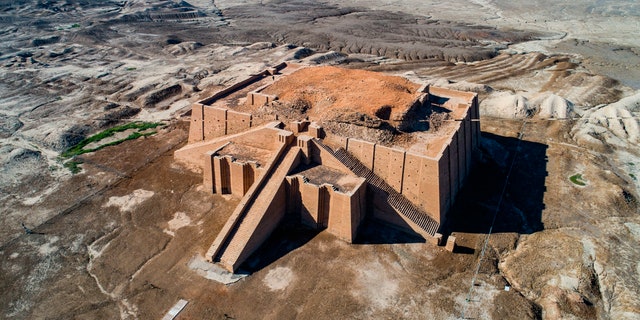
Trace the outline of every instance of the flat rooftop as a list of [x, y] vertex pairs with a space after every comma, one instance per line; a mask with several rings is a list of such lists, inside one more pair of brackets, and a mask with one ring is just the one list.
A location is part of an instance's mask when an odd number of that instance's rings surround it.
[[316, 164], [312, 166], [303, 166], [299, 167], [299, 171], [295, 172], [290, 175], [301, 175], [307, 178], [311, 184], [317, 185], [330, 184], [337, 188], [340, 192], [347, 193], [352, 192], [362, 181], [364, 179], [354, 175], [344, 173], [326, 166]]
[[222, 156], [227, 155], [232, 157], [239, 161], [246, 162], [250, 161], [254, 161], [261, 165], [265, 165], [269, 159], [272, 155], [273, 151], [269, 149], [264, 149], [251, 146], [244, 144], [240, 144], [235, 142], [231, 142], [218, 151], [218, 154]]

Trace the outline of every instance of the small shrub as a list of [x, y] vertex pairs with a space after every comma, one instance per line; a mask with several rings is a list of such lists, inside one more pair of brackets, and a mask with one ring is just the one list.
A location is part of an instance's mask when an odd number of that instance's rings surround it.
[[63, 166], [68, 169], [69, 169], [72, 174], [76, 174], [80, 172], [83, 169], [78, 166], [83, 163], [82, 161], [70, 160], [72, 161], [65, 162]]
[[571, 182], [579, 186], [586, 186], [586, 184], [583, 179], [582, 174], [578, 173], [569, 178]]

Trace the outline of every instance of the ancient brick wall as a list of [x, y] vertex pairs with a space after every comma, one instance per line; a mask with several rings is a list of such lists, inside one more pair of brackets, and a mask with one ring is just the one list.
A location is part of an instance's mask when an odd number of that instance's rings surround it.
[[459, 134], [458, 132], [455, 132], [450, 141], [447, 148], [449, 156], [449, 172], [450, 178], [449, 182], [450, 188], [449, 193], [450, 197], [455, 197], [459, 187], [459, 163], [458, 140], [457, 138]]
[[232, 134], [239, 133], [245, 131], [250, 128], [251, 128], [252, 124], [252, 118], [251, 114], [247, 113], [236, 112], [228, 109], [227, 113], [226, 130], [226, 134]]
[[382, 178], [392, 187], [398, 192], [402, 191], [405, 151], [400, 149], [384, 147], [380, 145], [375, 145], [374, 164], [374, 172]]
[[442, 223], [445, 219], [444, 215], [447, 213], [453, 200], [451, 197], [451, 186], [450, 163], [450, 159], [449, 148], [445, 148], [441, 156], [438, 160], [438, 167], [439, 175], [438, 173], [439, 189], [439, 210], [434, 217], [435, 218]]
[[240, 161], [230, 162], [230, 174], [231, 194], [236, 195], [242, 197], [247, 191], [254, 182], [255, 172], [255, 168], [248, 163], [238, 162]]
[[463, 186], [467, 176], [467, 167], [466, 163], [467, 157], [467, 151], [465, 143], [466, 138], [464, 128], [464, 122], [459, 122], [459, 129], [456, 136], [457, 140], [458, 154], [458, 185], [456, 189], [459, 190]]
[[474, 148], [472, 140], [474, 139], [472, 130], [471, 113], [470, 109], [466, 112], [462, 126], [463, 131], [464, 129], [465, 145], [465, 153], [466, 157], [465, 161], [466, 165], [466, 171], [468, 174], [471, 169], [472, 163], [473, 148]]
[[[346, 193], [334, 190], [332, 186], [327, 184], [317, 185], [310, 183], [305, 183], [303, 176], [296, 175], [291, 177], [287, 177], [288, 193], [288, 212], [295, 215], [299, 214], [301, 223], [315, 229], [327, 228], [327, 231], [346, 241], [351, 242], [354, 240], [359, 226], [365, 215], [366, 209], [366, 185], [363, 180], [352, 192]], [[297, 201], [301, 202], [299, 204], [295, 203]], [[295, 211], [297, 207], [300, 211]]]
[[235, 260], [231, 266], [230, 271], [235, 272], [246, 259], [248, 258], [265, 242], [280, 223], [286, 211], [286, 189], [284, 185], [284, 181], [281, 181], [271, 199], [268, 206], [265, 210], [261, 210], [262, 214], [258, 226], [253, 230], [242, 251]]
[[194, 103], [192, 107], [190, 127], [189, 130], [189, 136], [188, 143], [190, 143], [198, 141], [202, 141], [204, 138], [204, 125], [203, 118], [204, 106], [199, 103]]
[[266, 94], [255, 91], [254, 91], [247, 93], [247, 102], [252, 105], [255, 106], [261, 106], [271, 102], [277, 100], [277, 96], [273, 95]]
[[275, 123], [271, 123], [261, 127], [257, 127], [237, 135], [229, 135], [216, 138], [206, 141], [202, 141], [195, 143], [189, 144], [174, 153], [175, 159], [189, 166], [200, 170], [205, 162], [205, 153], [212, 150], [216, 150], [231, 141], [250, 146], [269, 149], [277, 148], [277, 136], [280, 130], [273, 127]]
[[348, 151], [364, 164], [366, 166], [369, 168], [374, 168], [374, 160], [375, 148], [376, 144], [374, 143], [353, 139], [351, 139], [347, 142], [349, 143], [348, 147]]
[[245, 87], [262, 79], [267, 75], [267, 71], [264, 71], [257, 74], [250, 75], [250, 76], [235, 83], [221, 90], [199, 102], [200, 103], [206, 105], [211, 105], [216, 101], [227, 96], [228, 95]]
[[335, 169], [348, 174], [352, 172], [346, 167], [331, 154], [325, 150], [312, 140], [311, 141], [309, 149], [309, 152], [311, 156], [311, 160], [316, 163]]
[[[230, 271], [234, 272], [240, 264], [264, 242], [280, 222], [287, 210], [287, 193], [285, 179], [287, 172], [299, 165], [301, 153], [298, 148], [292, 148], [287, 152], [286, 144], [282, 144], [265, 167], [263, 174], [259, 175], [244, 196], [216, 238], [206, 254], [211, 260], [219, 257], [221, 265]], [[276, 165], [283, 155], [282, 162]], [[223, 244], [233, 242], [227, 247]]]
[[214, 189], [217, 193], [222, 194], [227, 194], [231, 193], [230, 172], [230, 164], [231, 160], [230, 157], [213, 156], [213, 171]]
[[327, 230], [339, 238], [352, 243], [356, 236], [358, 228], [365, 212], [365, 194], [366, 186], [362, 182], [352, 193], [344, 193], [333, 190], [329, 185], [325, 189], [325, 193], [329, 201], [324, 202], [329, 205]]
[[[440, 88], [429, 87], [430, 92], [436, 95], [459, 98], [469, 102], [448, 106], [456, 116], [454, 132], [449, 141], [445, 143], [437, 156], [432, 158], [422, 155], [408, 153], [403, 150], [391, 148], [355, 139], [347, 139], [346, 143], [331, 136], [330, 142], [344, 144], [347, 150], [397, 191], [403, 194], [410, 201], [428, 213], [435, 219], [442, 223], [455, 198], [465, 182], [472, 165], [473, 153], [477, 148], [479, 139], [478, 104], [476, 94]], [[375, 206], [374, 213], [382, 217], [385, 210], [393, 210], [380, 203]], [[392, 219], [394, 215], [390, 215], [386, 218]]]
[[351, 222], [352, 214], [351, 201], [350, 196], [342, 193], [335, 192], [331, 189], [328, 190], [330, 201], [329, 200], [330, 212], [328, 223], [328, 231], [330, 232], [339, 238], [349, 242], [352, 241], [351, 229], [352, 225], [352, 220]]
[[437, 160], [428, 158], [420, 155], [410, 153], [406, 153], [404, 166], [403, 185], [402, 194], [410, 201], [426, 212], [436, 214], [440, 211], [439, 201], [440, 185], [439, 173]]
[[[410, 201], [431, 215], [437, 221], [442, 222], [459, 190], [465, 181], [471, 165], [473, 148], [464, 128], [472, 125], [466, 125], [464, 121], [459, 121], [460, 128], [451, 138], [437, 158], [432, 158], [422, 155], [407, 152], [400, 149], [391, 148], [354, 139], [348, 139], [347, 150], [371, 169], [397, 191], [404, 195]], [[393, 210], [379, 203], [376, 209], [380, 218], [385, 210]], [[388, 221], [393, 222], [401, 223], [401, 221]]]
[[357, 189], [352, 192], [354, 196], [351, 196], [351, 213], [352, 211], [351, 220], [351, 243], [357, 235], [360, 224], [364, 219], [366, 215], [367, 209], [366, 193], [367, 189], [367, 185], [364, 181]]
[[320, 218], [324, 209], [322, 201], [322, 193], [324, 192], [323, 187], [303, 182], [300, 176], [296, 176], [299, 187], [300, 199], [301, 203], [300, 210], [301, 223], [314, 229], [315, 229], [322, 225]]
[[204, 129], [203, 140], [208, 140], [228, 134], [227, 133], [227, 124], [226, 126], [227, 118], [227, 110], [222, 108], [213, 107], [205, 106], [203, 109], [203, 127]]
[[472, 144], [474, 150], [479, 147], [479, 143], [481, 135], [480, 130], [480, 124], [479, 120], [480, 118], [479, 109], [479, 105], [477, 96], [474, 96], [470, 109], [471, 117], [472, 124], [471, 122], [472, 130]]
[[215, 170], [215, 165], [214, 156], [217, 152], [217, 150], [212, 151], [204, 153], [203, 177], [203, 187], [207, 190], [213, 193], [216, 193], [215, 182], [214, 178]]

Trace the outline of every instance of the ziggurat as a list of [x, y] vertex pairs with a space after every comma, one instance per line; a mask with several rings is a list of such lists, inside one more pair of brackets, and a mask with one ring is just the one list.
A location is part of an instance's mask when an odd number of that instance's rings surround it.
[[[467, 178], [480, 135], [477, 94], [416, 84], [402, 78], [368, 71], [344, 69], [335, 67], [315, 67], [283, 63], [238, 82], [193, 105], [191, 113], [189, 143], [175, 153], [176, 159], [202, 171], [204, 187], [212, 192], [240, 197], [241, 201], [207, 252], [207, 258], [234, 273], [247, 258], [256, 251], [286, 215], [311, 229], [323, 229], [348, 242], [353, 242], [363, 219], [375, 219], [394, 227], [419, 236], [436, 245], [442, 245], [442, 235], [438, 233], [457, 194]], [[375, 141], [380, 133], [393, 132], [394, 140]]]

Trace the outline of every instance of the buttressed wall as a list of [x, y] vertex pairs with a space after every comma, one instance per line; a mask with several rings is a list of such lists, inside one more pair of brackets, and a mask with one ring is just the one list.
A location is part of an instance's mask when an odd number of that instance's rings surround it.
[[[451, 207], [458, 192], [465, 182], [472, 165], [473, 153], [477, 150], [480, 132], [477, 94], [435, 87], [428, 87], [424, 89], [428, 94], [425, 103], [446, 98], [454, 101], [438, 106], [448, 110], [451, 116], [452, 126], [449, 130], [450, 134], [447, 138], [430, 146], [431, 151], [429, 155], [415, 153], [398, 148], [387, 147], [374, 143], [352, 138], [335, 139], [341, 147], [345, 149], [376, 174], [415, 205], [423, 210], [442, 225], [446, 219], [446, 215]], [[385, 212], [377, 212], [382, 217]]]

